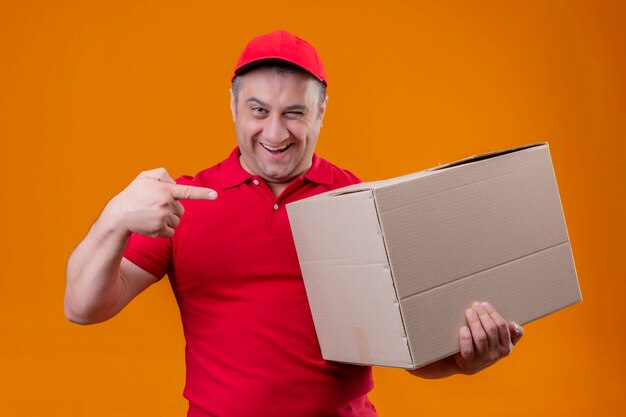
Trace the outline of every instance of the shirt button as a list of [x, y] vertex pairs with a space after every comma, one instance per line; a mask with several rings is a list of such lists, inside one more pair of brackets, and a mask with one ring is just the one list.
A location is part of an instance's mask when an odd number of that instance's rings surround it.
[[273, 205], [273, 207], [276, 211], [279, 207], [279, 206], [277, 203]]
[[254, 185], [259, 185], [259, 181], [256, 179], [255, 179], [252, 181]]

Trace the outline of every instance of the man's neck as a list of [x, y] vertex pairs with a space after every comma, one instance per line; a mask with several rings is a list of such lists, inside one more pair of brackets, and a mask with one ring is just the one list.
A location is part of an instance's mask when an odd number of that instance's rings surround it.
[[[280, 196], [285, 189], [299, 176], [295, 176], [292, 180], [282, 183], [276, 183], [265, 180], [265, 182], [276, 197]], [[248, 169], [243, 158], [241, 154], [239, 156], [239, 161], [240, 165], [243, 169], [249, 173], [253, 172], [249, 169]], [[313, 163], [311, 163], [304, 172], [308, 171], [311, 167]]]
[[293, 181], [291, 181], [287, 183], [277, 183], [267, 182], [266, 180], [266, 183], [270, 189], [274, 194], [277, 197], [281, 195], [282, 193]]

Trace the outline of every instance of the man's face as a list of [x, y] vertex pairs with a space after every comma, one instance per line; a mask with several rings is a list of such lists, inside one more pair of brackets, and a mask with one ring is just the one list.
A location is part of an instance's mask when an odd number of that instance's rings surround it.
[[310, 168], [327, 102], [319, 104], [319, 89], [314, 79], [306, 74], [298, 72], [280, 72], [274, 68], [260, 68], [243, 74], [237, 100], [231, 95], [231, 109], [236, 128], [236, 133], [241, 154], [240, 161], [242, 166], [247, 172], [256, 175], [271, 183], [286, 183], [305, 172]]

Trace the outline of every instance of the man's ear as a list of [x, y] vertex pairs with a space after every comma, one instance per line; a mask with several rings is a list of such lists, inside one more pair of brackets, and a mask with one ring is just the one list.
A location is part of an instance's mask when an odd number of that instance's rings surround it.
[[230, 94], [230, 105], [233, 122], [235, 122], [235, 117], [237, 112], [235, 98], [233, 93], [232, 88], [229, 90]]
[[330, 97], [326, 96], [320, 108], [319, 113], [320, 122], [322, 122], [325, 115], [328, 102], [329, 98]]

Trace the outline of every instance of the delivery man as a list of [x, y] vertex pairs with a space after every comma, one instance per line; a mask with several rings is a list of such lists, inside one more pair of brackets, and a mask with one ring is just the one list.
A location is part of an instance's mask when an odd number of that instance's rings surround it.
[[[312, 45], [283, 30], [253, 38], [240, 56], [233, 75], [230, 104], [238, 145], [225, 160], [194, 175], [172, 179], [164, 168], [142, 172], [120, 193], [111, 199], [68, 261], [65, 307], [67, 319], [80, 324], [98, 323], [113, 317], [137, 295], [168, 274], [180, 311], [186, 343], [186, 383], [184, 394], [189, 401], [189, 417], [226, 416], [376, 416], [376, 411], [366, 396], [373, 386], [371, 367], [325, 361], [321, 356], [285, 208], [286, 203], [359, 182], [357, 176], [318, 157], [314, 151], [328, 104], [326, 74], [319, 56]], [[467, 325], [459, 329], [460, 353], [410, 372], [419, 377], [440, 378], [455, 374], [473, 374], [507, 356], [524, 333], [520, 325], [508, 323], [486, 302], [476, 302], [466, 313]]]

